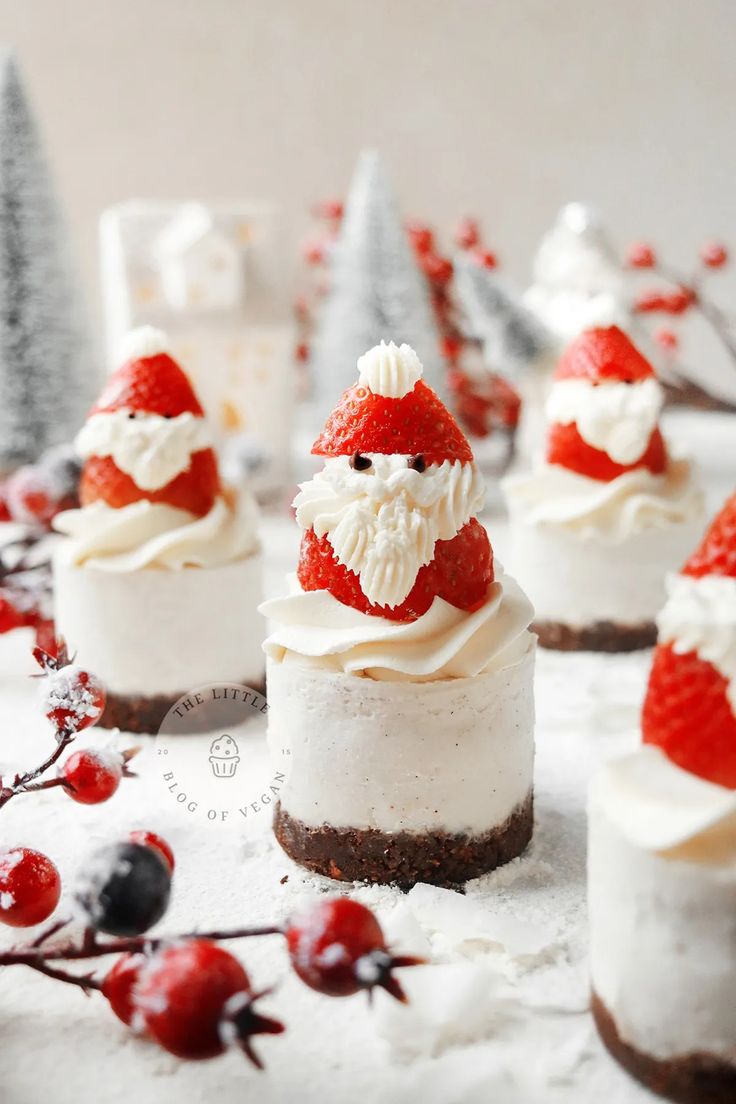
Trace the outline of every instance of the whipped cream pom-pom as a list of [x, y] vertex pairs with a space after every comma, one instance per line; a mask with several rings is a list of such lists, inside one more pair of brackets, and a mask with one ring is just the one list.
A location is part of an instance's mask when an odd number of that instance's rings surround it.
[[358, 362], [359, 382], [368, 387], [372, 393], [389, 398], [400, 398], [411, 392], [423, 373], [422, 365], [415, 351], [407, 344], [403, 344], [399, 347], [393, 342], [386, 343], [382, 342], [361, 356]]
[[139, 360], [170, 352], [170, 345], [167, 335], [162, 331], [152, 326], [146, 325], [130, 330], [121, 343], [120, 350], [120, 358], [122, 363], [126, 363], [131, 360]]

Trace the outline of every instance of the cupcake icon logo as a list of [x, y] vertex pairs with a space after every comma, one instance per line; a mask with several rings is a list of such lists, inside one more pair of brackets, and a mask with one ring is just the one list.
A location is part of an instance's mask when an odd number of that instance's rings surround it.
[[234, 738], [226, 733], [213, 740], [210, 749], [209, 761], [215, 778], [231, 778], [235, 776], [240, 760], [238, 746]]

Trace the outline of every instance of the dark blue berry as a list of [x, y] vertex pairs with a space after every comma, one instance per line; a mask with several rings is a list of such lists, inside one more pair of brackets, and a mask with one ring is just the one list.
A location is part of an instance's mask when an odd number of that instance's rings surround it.
[[142, 934], [160, 920], [168, 907], [171, 885], [171, 872], [161, 856], [155, 850], [140, 844], [126, 842], [107, 846], [94, 853], [88, 861], [81, 877], [76, 896], [92, 927], [99, 931], [118, 936], [136, 936]]

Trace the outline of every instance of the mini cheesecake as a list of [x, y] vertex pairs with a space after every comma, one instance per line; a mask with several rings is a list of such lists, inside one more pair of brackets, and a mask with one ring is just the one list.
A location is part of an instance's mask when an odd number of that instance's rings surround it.
[[736, 499], [734, 495], [712, 524], [699, 547], [669, 584], [669, 598], [658, 619], [659, 635], [642, 714], [643, 747], [607, 765], [591, 785], [589, 807], [588, 891], [593, 1012], [600, 1035], [615, 1059], [652, 1090], [682, 1104], [719, 1104], [736, 1100], [736, 730]]
[[344, 395], [312, 451], [324, 459], [324, 470], [301, 488], [294, 505], [303, 534], [299, 567], [287, 597], [265, 603], [261, 610], [275, 626], [267, 640], [268, 736], [274, 759], [287, 774], [273, 828], [283, 849], [301, 866], [333, 878], [411, 885], [419, 881], [451, 886], [478, 876], [521, 854], [532, 836], [534, 734], [532, 606], [517, 584], [494, 562], [487, 534], [474, 516], [483, 503], [483, 487], [467, 442], [449, 413], [421, 380], [421, 368], [412, 349], [379, 345], [361, 358], [359, 382]]
[[163, 335], [146, 328], [131, 335], [124, 365], [112, 377], [75, 442], [84, 462], [80, 487], [81, 508], [58, 515], [54, 527], [64, 535], [53, 558], [56, 627], [80, 662], [89, 665], [107, 686], [107, 705], [101, 724], [136, 732], [155, 733], [169, 708], [186, 692], [211, 682], [230, 681], [257, 687], [263, 684], [262, 636], [257, 608], [262, 592], [256, 508], [248, 493], [237, 494], [221, 484], [202, 409], [185, 374], [166, 352]]
[[656, 424], [663, 397], [651, 367], [619, 329], [612, 327], [584, 332], [569, 348], [558, 365], [547, 406], [550, 428], [545, 462], [529, 474], [510, 477], [503, 484], [510, 517], [510, 563], [536, 608], [534, 627], [543, 646], [563, 650], [629, 651], [654, 645], [656, 638], [655, 618], [664, 601], [666, 572], [675, 570], [700, 534], [703, 500], [689, 461], [671, 455]]

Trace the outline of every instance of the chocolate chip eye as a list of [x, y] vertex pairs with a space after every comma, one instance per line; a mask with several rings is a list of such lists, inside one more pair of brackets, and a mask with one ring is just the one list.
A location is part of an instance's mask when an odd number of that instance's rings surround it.
[[368, 469], [372, 466], [372, 461], [367, 457], [357, 452], [356, 452], [351, 456], [350, 463], [351, 468], [357, 471], [364, 471]]
[[426, 469], [426, 462], [424, 457], [422, 454], [418, 454], [410, 458], [408, 462], [408, 467], [420, 473], [424, 472]]
[[128, 418], [131, 419], [135, 419], [136, 415], [136, 413], [132, 411], [128, 413]]

